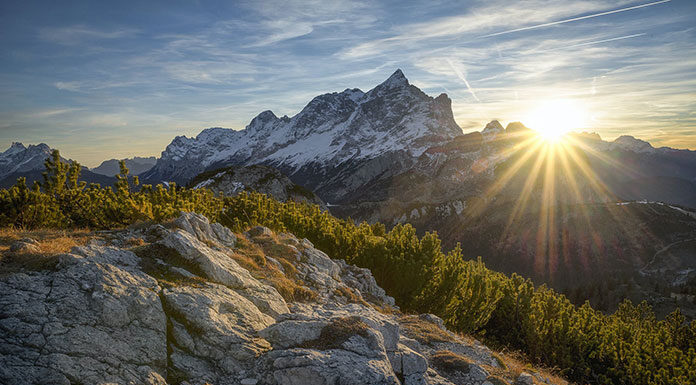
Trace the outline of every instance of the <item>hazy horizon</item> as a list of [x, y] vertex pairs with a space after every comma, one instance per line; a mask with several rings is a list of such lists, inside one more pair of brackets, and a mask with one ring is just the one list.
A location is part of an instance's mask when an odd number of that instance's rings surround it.
[[547, 100], [568, 99], [583, 112], [573, 130], [599, 133], [605, 141], [629, 134], [657, 146], [696, 149], [696, 32], [692, 26], [696, 4], [685, 0], [657, 1], [581, 1], [473, 2], [463, 5], [445, 3], [407, 4], [384, 2], [380, 4], [300, 1], [281, 6], [272, 2], [169, 3], [145, 4], [126, 2], [115, 4], [66, 2], [48, 5], [37, 2], [3, 3], [0, 7], [2, 59], [0, 79], [4, 92], [2, 96], [0, 142], [3, 152], [14, 140], [29, 145], [43, 142], [91, 168], [108, 159], [138, 156], [157, 156], [176, 135], [194, 136], [207, 127], [243, 128], [259, 112], [270, 109], [278, 116], [295, 114], [316, 95], [352, 88], [371, 89], [400, 67], [411, 82], [433, 97], [446, 92], [452, 100], [455, 120], [465, 132], [481, 130], [489, 120], [530, 122], [526, 119]]

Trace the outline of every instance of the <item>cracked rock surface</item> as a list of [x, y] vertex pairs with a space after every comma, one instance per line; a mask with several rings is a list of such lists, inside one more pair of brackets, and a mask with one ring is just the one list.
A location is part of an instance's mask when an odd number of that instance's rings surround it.
[[[123, 230], [58, 256], [56, 268], [0, 273], [0, 384], [186, 384], [190, 385], [283, 384], [485, 384], [491, 370], [499, 366], [491, 351], [476, 342], [470, 343], [445, 330], [441, 320], [433, 315], [403, 316], [368, 271], [330, 258], [306, 240], [299, 240], [290, 234], [276, 234], [265, 228], [256, 228], [240, 236], [253, 246], [275, 242], [282, 245], [285, 255], [266, 255], [265, 263], [279, 276], [292, 281], [312, 294], [303, 302], [285, 300], [269, 278], [245, 266], [238, 237], [220, 224], [210, 224], [204, 216], [184, 212], [169, 228], [157, 225], [145, 230]], [[456, 370], [442, 370], [433, 358], [444, 351], [466, 358], [467, 365]], [[430, 341], [417, 334], [424, 327], [445, 337]], [[127, 249], [128, 239], [137, 237], [148, 240], [145, 247]]]

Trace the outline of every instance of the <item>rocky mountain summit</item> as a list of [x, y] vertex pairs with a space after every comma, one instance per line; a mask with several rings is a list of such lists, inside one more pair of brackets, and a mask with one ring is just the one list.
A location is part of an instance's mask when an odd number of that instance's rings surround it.
[[43, 168], [44, 160], [50, 155], [51, 149], [44, 143], [27, 147], [23, 144], [18, 142], [13, 142], [11, 146], [4, 152], [0, 153], [0, 179], [3, 179], [15, 173], [20, 173]]
[[[545, 147], [527, 139], [534, 133], [521, 122], [511, 122], [505, 127], [494, 119], [481, 130], [465, 134], [454, 120], [450, 98], [445, 94], [432, 98], [409, 82], [401, 70], [397, 70], [386, 81], [367, 92], [352, 89], [316, 96], [294, 117], [278, 117], [271, 111], [261, 112], [241, 131], [222, 128], [208, 128], [194, 138], [176, 137], [162, 153], [155, 166], [140, 177], [147, 183], [170, 181], [187, 184], [199, 173], [229, 166], [267, 165], [278, 169], [295, 183], [307, 187], [325, 201], [337, 207], [337, 215], [372, 221], [393, 222], [421, 203], [443, 205], [475, 199], [504, 201], [518, 198], [524, 183], [515, 183], [494, 196], [486, 196], [492, 186], [504, 179], [504, 171], [521, 158], [529, 158], [532, 164]], [[571, 147], [594, 175], [573, 175], [582, 194], [568, 194], [558, 199], [567, 203], [580, 203], [626, 199], [650, 199], [694, 207], [696, 202], [696, 152], [663, 147], [655, 148], [648, 142], [625, 135], [611, 141], [604, 141], [596, 133], [569, 134]], [[599, 194], [588, 190], [598, 182], [606, 185], [606, 193]], [[570, 180], [558, 180], [567, 186]]]
[[366, 93], [356, 88], [317, 96], [295, 116], [278, 118], [272, 111], [263, 111], [242, 131], [220, 128], [205, 129], [196, 138], [176, 137], [163, 153], [154, 168], [143, 175], [142, 180], [151, 182], [170, 181], [185, 183], [201, 172], [230, 165], [266, 164], [277, 168], [297, 183], [313, 190], [324, 200], [332, 203], [369, 184], [372, 180], [399, 173], [412, 166], [415, 160], [430, 147], [441, 144], [463, 133], [453, 118], [450, 99], [444, 93], [433, 99], [408, 82], [401, 70], [397, 70], [386, 81]]
[[[40, 265], [3, 266], [0, 279], [0, 382], [7, 384], [308, 384], [528, 384], [548, 382], [543, 376], [508, 369], [505, 360], [478, 342], [447, 332], [440, 319], [432, 315], [403, 315], [376, 282], [369, 271], [332, 259], [305, 240], [300, 240], [289, 234], [276, 234], [260, 226], [237, 235], [218, 224], [210, 224], [205, 217], [186, 213], [166, 226], [103, 232], [84, 246], [73, 248], [69, 253], [50, 257]], [[12, 252], [32, 251], [32, 240], [20, 240]]]

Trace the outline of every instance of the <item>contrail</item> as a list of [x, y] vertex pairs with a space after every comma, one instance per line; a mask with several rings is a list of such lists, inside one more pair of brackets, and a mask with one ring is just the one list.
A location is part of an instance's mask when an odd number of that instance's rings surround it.
[[450, 66], [454, 71], [456, 74], [464, 83], [467, 86], [468, 90], [477, 102], [480, 102], [479, 98], [476, 95], [473, 89], [468, 82], [463, 74], [454, 64], [450, 59], [447, 59], [447, 61]]
[[672, 0], [661, 0], [653, 2], [635, 6], [589, 15], [567, 19], [558, 21], [541, 24], [504, 31], [480, 36], [478, 38], [483, 38], [497, 36], [517, 32], [541, 28], [549, 26], [571, 22], [603, 16], [627, 11], [647, 7], [669, 2]]
[[646, 35], [646, 33], [637, 33], [639, 34], [635, 34], [606, 39], [587, 42], [581, 43], [576, 44], [559, 48], [553, 49], [554, 50], [564, 49], [577, 47], [582, 46], [598, 44], [608, 42], [626, 39], [638, 37]]

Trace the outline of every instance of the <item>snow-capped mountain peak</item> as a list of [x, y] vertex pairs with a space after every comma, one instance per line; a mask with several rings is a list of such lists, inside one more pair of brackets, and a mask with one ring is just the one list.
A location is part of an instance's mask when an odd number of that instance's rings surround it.
[[[348, 163], [363, 162], [398, 154], [412, 161], [429, 148], [463, 133], [454, 120], [451, 108], [451, 100], [444, 93], [433, 99], [411, 84], [401, 70], [397, 70], [385, 81], [366, 93], [358, 89], [347, 89], [342, 92], [327, 93], [313, 98], [296, 116], [279, 118], [269, 110], [261, 112], [242, 131], [214, 128], [204, 130], [195, 138], [177, 137], [165, 150], [154, 168], [143, 175], [143, 179], [153, 182], [166, 181], [186, 182], [204, 170], [230, 165], [268, 164], [276, 167], [291, 175], [303, 175], [313, 169], [335, 168]], [[318, 187], [298, 176], [301, 184]]]
[[4, 152], [0, 154], [0, 157], [4, 157], [13, 155], [22, 151], [26, 150], [26, 147], [20, 142], [13, 142], [10, 147]]
[[45, 159], [50, 155], [51, 151], [50, 147], [44, 143], [36, 145], [30, 145], [27, 147], [18, 142], [13, 142], [11, 146], [5, 151], [0, 154], [0, 179], [4, 178], [11, 174], [21, 172], [39, 169], [43, 169]]
[[386, 89], [403, 88], [409, 86], [410, 84], [408, 80], [403, 73], [401, 69], [397, 69], [388, 79], [376, 87], [375, 89]]

